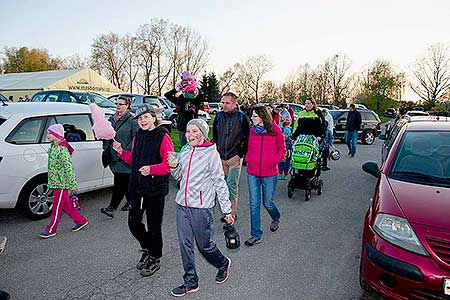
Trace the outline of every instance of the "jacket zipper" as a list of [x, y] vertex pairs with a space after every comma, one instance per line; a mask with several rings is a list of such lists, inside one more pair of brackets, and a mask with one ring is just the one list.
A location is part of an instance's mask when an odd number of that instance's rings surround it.
[[194, 147], [192, 152], [190, 156], [188, 167], [188, 172], [187, 172], [185, 188], [184, 197], [185, 207], [188, 208], [187, 199], [187, 193], [188, 183], [190, 172], [191, 164], [193, 155], [195, 151], [195, 147]]
[[202, 207], [203, 203], [202, 190], [201, 192], [200, 190], [200, 204]]
[[262, 133], [261, 137], [261, 141], [260, 154], [259, 171], [259, 176], [263, 176], [261, 175], [262, 173], [262, 158], [263, 144], [264, 136]]

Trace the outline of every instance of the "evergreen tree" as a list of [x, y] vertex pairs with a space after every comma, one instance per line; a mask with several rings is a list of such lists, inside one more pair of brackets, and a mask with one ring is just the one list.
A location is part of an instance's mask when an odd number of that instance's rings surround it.
[[214, 72], [211, 72], [208, 76], [207, 78], [208, 82], [208, 87], [209, 97], [207, 101], [210, 102], [220, 102], [221, 96], [220, 91], [220, 87], [219, 82]]

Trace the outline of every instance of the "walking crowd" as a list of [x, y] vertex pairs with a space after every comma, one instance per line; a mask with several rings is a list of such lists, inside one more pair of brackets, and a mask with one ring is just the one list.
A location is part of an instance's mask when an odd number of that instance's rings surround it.
[[[103, 141], [103, 163], [110, 168], [114, 176], [114, 185], [109, 206], [101, 208], [101, 213], [112, 219], [123, 198], [127, 200], [121, 210], [128, 211], [128, 228], [141, 246], [141, 255], [136, 266], [142, 276], [151, 276], [161, 268], [163, 243], [162, 226], [166, 196], [169, 192], [169, 179], [170, 175], [180, 184], [175, 198], [177, 233], [184, 272], [182, 284], [171, 291], [171, 295], [179, 297], [199, 290], [199, 282], [194, 260], [194, 244], [205, 259], [218, 270], [214, 282], [222, 285], [230, 276], [231, 260], [222, 253], [211, 239], [213, 224], [212, 209], [217, 202], [223, 215], [221, 220], [226, 226], [238, 220], [239, 184], [243, 163], [246, 167], [249, 196], [250, 220], [250, 233], [244, 244], [250, 247], [262, 242], [261, 202], [271, 218], [270, 231], [275, 232], [279, 227], [281, 215], [274, 201], [277, 182], [289, 178], [296, 139], [302, 135], [314, 136], [320, 144], [321, 170], [327, 171], [330, 150], [333, 146], [333, 118], [326, 109], [319, 110], [314, 100], [309, 98], [304, 101], [305, 109], [300, 112], [295, 123], [293, 109], [285, 104], [279, 106], [252, 104], [245, 113], [239, 109], [238, 96], [229, 91], [222, 96], [223, 109], [217, 114], [212, 127], [212, 140], [208, 140], [209, 126], [205, 121], [198, 118], [198, 111], [203, 98], [194, 76], [187, 72], [183, 72], [179, 84], [164, 95], [177, 106], [181, 149], [178, 153], [174, 151], [174, 147], [168, 131], [160, 122], [158, 108], [145, 103], [132, 116], [130, 99], [124, 96], [118, 97], [116, 113], [109, 120], [116, 133], [115, 139]], [[73, 219], [75, 224], [72, 231], [76, 232], [88, 225], [88, 220], [81, 215], [70, 194], [78, 188], [71, 158], [73, 148], [64, 138], [64, 128], [60, 123], [48, 127], [47, 137], [51, 144], [48, 154], [49, 187], [54, 190], [55, 200], [53, 204], [51, 221], [39, 236], [44, 239], [55, 237], [63, 210]], [[362, 121], [358, 111], [352, 106], [348, 117], [346, 137], [350, 156], [355, 156], [357, 132]], [[142, 223], [146, 214], [146, 224]]]

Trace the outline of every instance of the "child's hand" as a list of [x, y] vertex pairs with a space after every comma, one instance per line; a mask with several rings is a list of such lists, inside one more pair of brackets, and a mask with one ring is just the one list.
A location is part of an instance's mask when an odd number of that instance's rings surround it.
[[139, 169], [139, 170], [143, 176], [148, 176], [150, 173], [150, 166], [144, 166]]
[[123, 152], [123, 148], [121, 147], [121, 143], [120, 143], [116, 141], [114, 142], [113, 143], [113, 149], [118, 153], [121, 155]]
[[232, 214], [228, 214], [224, 216], [224, 218], [227, 223], [231, 225], [234, 223], [234, 218]]

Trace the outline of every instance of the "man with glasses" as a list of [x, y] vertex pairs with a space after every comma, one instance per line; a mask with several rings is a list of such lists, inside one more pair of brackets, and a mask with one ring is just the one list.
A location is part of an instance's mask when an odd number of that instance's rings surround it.
[[218, 112], [213, 124], [213, 141], [217, 144], [217, 149], [220, 155], [227, 184], [229, 191], [232, 210], [232, 214], [236, 220], [239, 181], [243, 157], [247, 154], [249, 132], [250, 128], [249, 121], [246, 115], [237, 109], [237, 96], [231, 92], [226, 92], [222, 98], [222, 111]]

